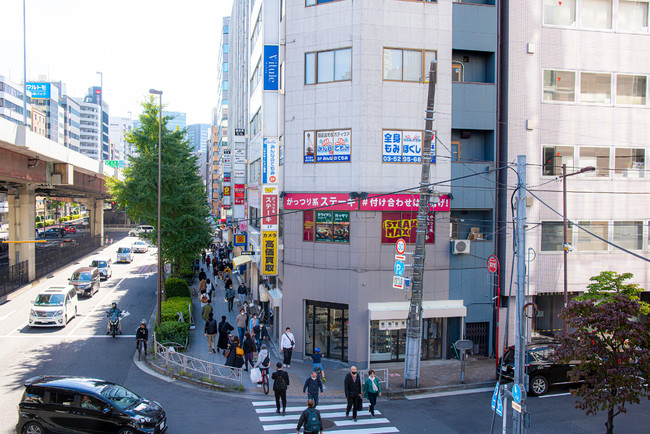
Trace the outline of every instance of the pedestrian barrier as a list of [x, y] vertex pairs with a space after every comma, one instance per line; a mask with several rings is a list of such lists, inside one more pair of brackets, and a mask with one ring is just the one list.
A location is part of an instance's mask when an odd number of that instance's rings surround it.
[[[375, 373], [375, 375], [378, 379], [382, 390], [387, 391], [389, 390], [389, 373], [388, 369], [372, 369]], [[360, 376], [361, 384], [363, 384], [368, 377], [368, 370], [358, 370]]]
[[0, 266], [0, 296], [6, 295], [29, 282], [28, 275], [28, 261], [23, 261], [19, 263], [11, 266], [7, 265]]
[[154, 346], [156, 355], [162, 359], [166, 365], [174, 367], [185, 374], [182, 375], [189, 376], [200, 381], [205, 381], [210, 383], [214, 383], [218, 380], [222, 380], [231, 381], [243, 386], [243, 369], [214, 363], [192, 357], [182, 353], [176, 352], [173, 346], [166, 346], [157, 342], [154, 333]]

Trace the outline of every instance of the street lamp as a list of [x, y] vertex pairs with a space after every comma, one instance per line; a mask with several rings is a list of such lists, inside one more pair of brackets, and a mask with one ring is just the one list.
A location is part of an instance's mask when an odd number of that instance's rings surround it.
[[162, 126], [162, 96], [163, 92], [159, 90], [150, 89], [148, 93], [159, 96], [159, 124], [158, 147], [158, 187], [157, 210], [157, 243], [158, 249], [157, 282], [157, 304], [156, 323], [159, 327], [161, 323], [161, 311], [162, 271], [162, 259], [161, 236], [161, 154], [161, 150], [162, 144], [161, 140]]
[[[564, 305], [565, 309], [568, 304], [568, 293], [567, 289], [568, 285], [568, 280], [567, 269], [569, 245], [567, 241], [567, 237], [568, 227], [566, 211], [567, 205], [566, 177], [572, 176], [588, 172], [595, 171], [595, 167], [589, 166], [583, 168], [575, 172], [567, 174], [566, 171], [566, 164], [562, 164], [562, 173], [561, 177], [563, 182], [563, 268], [564, 280], [563, 285]], [[568, 331], [568, 326], [565, 320], [563, 322], [563, 334], [566, 335]]]

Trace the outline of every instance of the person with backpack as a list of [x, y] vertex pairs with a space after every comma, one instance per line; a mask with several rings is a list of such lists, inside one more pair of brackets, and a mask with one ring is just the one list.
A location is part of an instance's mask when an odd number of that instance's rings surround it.
[[304, 424], [304, 434], [319, 434], [323, 432], [323, 426], [321, 416], [319, 411], [315, 409], [315, 404], [314, 400], [310, 399], [307, 402], [308, 408], [303, 411], [299, 419], [297, 427], [297, 434], [299, 434], [301, 429]]
[[214, 313], [210, 311], [208, 319], [205, 322], [204, 333], [207, 339], [208, 349], [209, 352], [216, 353], [215, 344], [215, 336], [216, 338], [218, 324], [214, 318]]
[[323, 393], [323, 386], [321, 380], [318, 376], [316, 371], [312, 371], [311, 375], [305, 382], [303, 388], [303, 394], [307, 393], [308, 399], [313, 400], [315, 404], [314, 407], [318, 406], [319, 390], [322, 397]]
[[244, 353], [243, 349], [240, 345], [238, 337], [234, 336], [231, 344], [228, 350], [225, 355], [226, 359], [225, 365], [230, 367], [241, 368], [244, 363]]
[[286, 397], [286, 392], [288, 387], [290, 383], [288, 373], [282, 370], [282, 363], [278, 362], [276, 365], [276, 372], [272, 373], [271, 379], [274, 380], [273, 387], [274, 392], [275, 396], [276, 406], [276, 413], [280, 414], [280, 402], [282, 402], [282, 416], [286, 415], [285, 414], [287, 400]]

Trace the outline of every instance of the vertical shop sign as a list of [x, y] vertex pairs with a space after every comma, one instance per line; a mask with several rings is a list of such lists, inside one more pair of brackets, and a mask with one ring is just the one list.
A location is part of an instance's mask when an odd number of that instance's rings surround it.
[[279, 157], [278, 142], [277, 138], [267, 138], [263, 138], [262, 163], [262, 184], [277, 184], [278, 180], [278, 163]]
[[277, 231], [262, 231], [262, 244], [261, 248], [262, 272], [263, 275], [277, 275], [277, 252], [278, 254], [277, 246], [278, 236]]
[[263, 187], [262, 202], [261, 204], [262, 208], [262, 230], [277, 230], [278, 228], [279, 197], [277, 193], [277, 187], [267, 187]]

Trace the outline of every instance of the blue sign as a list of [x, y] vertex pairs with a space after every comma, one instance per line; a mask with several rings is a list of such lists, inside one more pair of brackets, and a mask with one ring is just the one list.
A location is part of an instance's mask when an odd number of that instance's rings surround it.
[[404, 262], [400, 261], [396, 261], [394, 267], [394, 271], [395, 275], [400, 276], [402, 276], [405, 270], [405, 267]]
[[491, 409], [494, 410], [496, 409], [497, 401], [499, 398], [499, 384], [497, 383], [494, 390], [491, 402]]
[[263, 55], [264, 57], [264, 79], [263, 90], [277, 91], [279, 88], [279, 45], [264, 45]]
[[27, 91], [31, 93], [31, 98], [42, 99], [49, 99], [51, 96], [51, 85], [52, 84], [48, 83], [28, 82], [26, 86]]
[[521, 401], [522, 397], [522, 392], [521, 388], [519, 384], [515, 384], [514, 383], [512, 391], [513, 399], [518, 405]]
[[499, 416], [503, 416], [502, 400], [500, 396], [497, 400], [496, 412]]

